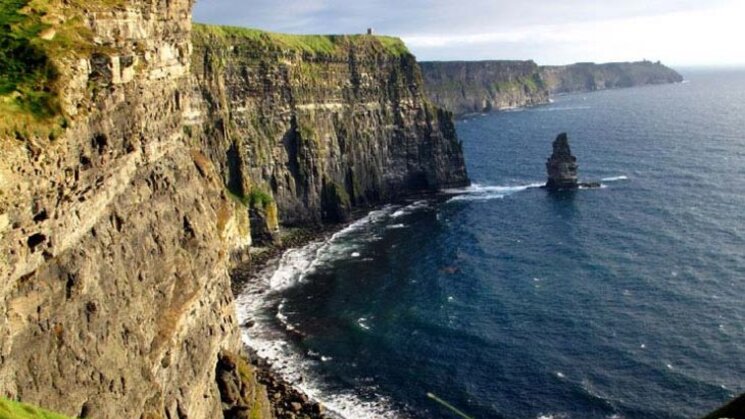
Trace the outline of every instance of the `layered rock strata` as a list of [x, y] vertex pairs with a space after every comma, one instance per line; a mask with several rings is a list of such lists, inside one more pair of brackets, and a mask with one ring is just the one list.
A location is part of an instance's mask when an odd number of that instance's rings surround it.
[[59, 62], [61, 99], [67, 127], [62, 137], [28, 137], [22, 141], [4, 138], [0, 172], [3, 182], [1, 214], [8, 222], [3, 224], [0, 293], [0, 393], [74, 416], [107, 418], [146, 417], [220, 417], [222, 408], [214, 374], [220, 350], [241, 351], [226, 261], [233, 247], [249, 241], [247, 214], [225, 194], [220, 174], [198, 148], [183, 135], [184, 99], [190, 91], [191, 0], [113, 2], [49, 2], [45, 14], [83, 21], [91, 43], [83, 50], [63, 54]]
[[280, 223], [293, 224], [344, 221], [352, 207], [389, 201], [410, 193], [432, 191], [447, 187], [462, 186], [468, 183], [461, 145], [457, 138], [451, 114], [430, 104], [425, 95], [421, 71], [415, 59], [398, 39], [372, 36], [294, 36], [270, 34], [257, 31], [199, 25], [195, 27], [193, 63], [199, 108], [191, 122], [195, 136], [202, 142], [202, 148], [224, 175], [224, 180], [234, 194], [244, 196], [259, 190], [271, 194], [277, 204]]
[[468, 62], [461, 61], [457, 62], [421, 62], [427, 91], [431, 100], [438, 105], [459, 115], [488, 112], [548, 103], [549, 93], [541, 79], [538, 65], [532, 61], [480, 61]]
[[[424, 95], [419, 65], [398, 40], [369, 37], [321, 37], [306, 45], [295, 38], [248, 31], [199, 28], [192, 44], [190, 0], [98, 0], [87, 2], [54, 0], [23, 12], [43, 14], [45, 41], [55, 43], [62, 133], [42, 135], [32, 127], [1, 140], [0, 170], [0, 393], [72, 416], [100, 418], [270, 416], [266, 394], [249, 369], [237, 361], [241, 346], [228, 270], [231, 256], [251, 246], [253, 233], [271, 241], [280, 224], [344, 220], [354, 206], [374, 204], [408, 194], [468, 183], [451, 115], [429, 104]], [[55, 41], [54, 28], [67, 22], [82, 25], [77, 32], [85, 42], [73, 49], [62, 37]]]

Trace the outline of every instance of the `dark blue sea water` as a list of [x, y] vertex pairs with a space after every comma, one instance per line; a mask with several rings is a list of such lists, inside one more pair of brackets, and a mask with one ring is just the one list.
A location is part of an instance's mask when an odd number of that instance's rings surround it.
[[[686, 71], [687, 83], [564, 96], [547, 106], [471, 118], [457, 124], [475, 186], [440, 202], [419, 202], [403, 207], [386, 207], [335, 236], [332, 240], [290, 252], [265, 278], [270, 289], [261, 300], [249, 291], [238, 300], [244, 317], [256, 318], [258, 325], [245, 331], [245, 340], [274, 361], [281, 373], [345, 417], [380, 417], [453, 418], [455, 414], [426, 397], [431, 392], [473, 418], [689, 418], [699, 416], [745, 390], [745, 88], [745, 71]], [[553, 138], [566, 130], [584, 180], [604, 180], [605, 188], [558, 195], [524, 187], [542, 181]]]

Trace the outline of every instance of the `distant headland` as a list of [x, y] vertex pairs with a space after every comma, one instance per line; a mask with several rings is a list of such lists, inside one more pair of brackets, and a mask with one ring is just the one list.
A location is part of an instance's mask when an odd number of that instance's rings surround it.
[[563, 66], [540, 66], [532, 61], [473, 61], [427, 62], [421, 63], [428, 95], [433, 102], [459, 116], [544, 104], [549, 102], [550, 96], [559, 94], [682, 82], [683, 76], [659, 62], [645, 61], [598, 64], [592, 63], [580, 63]]

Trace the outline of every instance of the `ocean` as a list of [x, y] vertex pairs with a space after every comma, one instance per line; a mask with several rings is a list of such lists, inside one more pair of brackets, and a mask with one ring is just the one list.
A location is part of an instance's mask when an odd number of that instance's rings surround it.
[[[687, 70], [685, 83], [560, 96], [545, 106], [473, 117], [457, 122], [474, 186], [449, 192], [440, 199], [416, 201], [382, 207], [324, 241], [289, 251], [237, 298], [240, 319], [256, 322], [243, 330], [244, 341], [272, 363], [279, 373], [325, 405], [330, 413], [345, 418], [386, 417], [435, 418], [463, 417], [427, 395], [431, 394], [472, 418], [688, 418], [700, 416], [745, 390], [745, 70]], [[602, 182], [604, 187], [555, 195], [533, 187], [545, 181], [545, 163], [556, 135], [566, 131], [580, 166], [581, 180]]]

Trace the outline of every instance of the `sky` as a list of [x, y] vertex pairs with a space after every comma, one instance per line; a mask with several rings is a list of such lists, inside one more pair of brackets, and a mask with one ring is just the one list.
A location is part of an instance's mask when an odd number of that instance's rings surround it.
[[674, 66], [745, 66], [745, 0], [431, 0], [197, 0], [193, 16], [196, 22], [241, 26], [288, 33], [315, 34], [362, 33], [371, 26], [376, 33], [401, 37], [419, 60], [533, 59], [540, 64], [565, 64], [583, 61], [606, 62], [648, 59]]

